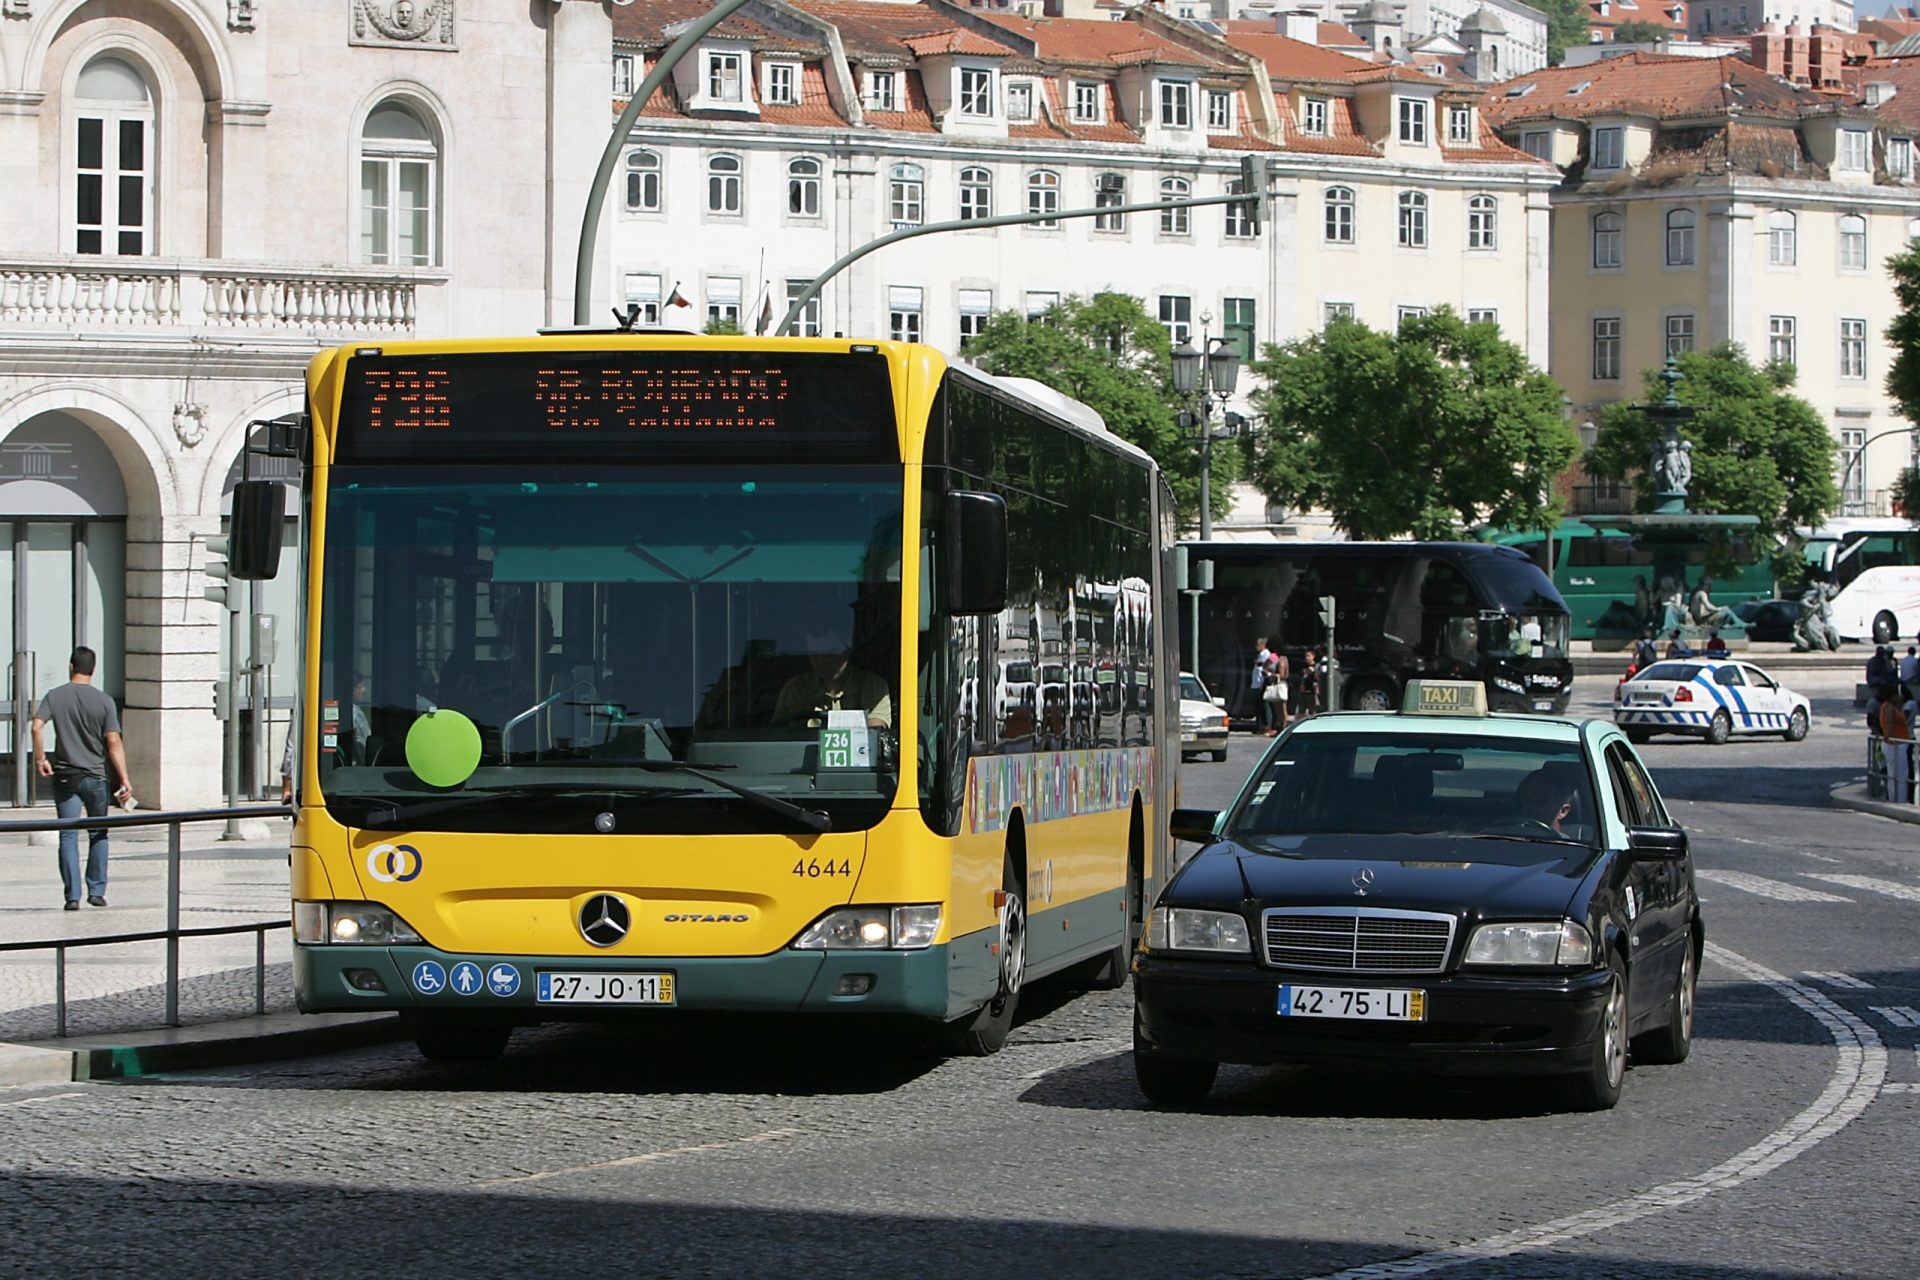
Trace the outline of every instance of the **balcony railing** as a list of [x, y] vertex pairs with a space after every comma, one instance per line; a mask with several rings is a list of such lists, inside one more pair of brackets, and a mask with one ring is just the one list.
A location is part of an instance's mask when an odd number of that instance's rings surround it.
[[131, 330], [232, 330], [310, 335], [411, 334], [418, 323], [418, 291], [443, 283], [444, 276], [394, 272], [384, 268], [284, 267], [236, 262], [145, 259], [6, 258], [0, 258], [0, 327]]
[[1629, 514], [1633, 508], [1634, 490], [1626, 485], [1603, 486], [1599, 485], [1577, 485], [1572, 487], [1569, 514], [1575, 516], [1589, 514]]
[[1891, 489], [1881, 489], [1866, 491], [1856, 489], [1844, 497], [1841, 514], [1850, 517], [1893, 517], [1893, 494]]

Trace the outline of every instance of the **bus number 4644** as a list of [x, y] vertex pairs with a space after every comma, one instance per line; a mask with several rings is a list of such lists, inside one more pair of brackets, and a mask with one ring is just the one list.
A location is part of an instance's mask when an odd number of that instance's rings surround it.
[[804, 859], [796, 863], [792, 871], [793, 875], [808, 878], [818, 878], [824, 876], [850, 876], [850, 860], [844, 860], [837, 864], [830, 860]]

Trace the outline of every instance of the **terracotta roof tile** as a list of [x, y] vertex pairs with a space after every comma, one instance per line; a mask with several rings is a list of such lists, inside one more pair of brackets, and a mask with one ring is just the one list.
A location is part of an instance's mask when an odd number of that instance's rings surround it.
[[1292, 110], [1290, 98], [1285, 94], [1277, 94], [1275, 103], [1282, 122], [1283, 151], [1299, 153], [1338, 155], [1374, 155], [1378, 152], [1359, 129], [1351, 101], [1342, 97], [1330, 100], [1330, 136], [1307, 135], [1302, 132]]
[[1868, 82], [1887, 82], [1894, 86], [1896, 94], [1873, 109], [1875, 116], [1888, 125], [1894, 127], [1920, 128], [1920, 62], [1905, 59], [1873, 67], [1863, 78]]
[[[642, 48], [664, 48], [671, 40], [665, 33], [668, 27], [703, 17], [712, 10], [711, 0], [649, 0], [645, 3], [614, 7], [612, 24], [616, 42], [630, 42]], [[735, 13], [722, 21], [712, 34], [719, 36], [763, 42], [773, 42], [785, 48], [794, 44], [793, 37], [775, 31], [741, 13]]]
[[839, 32], [843, 45], [850, 56], [875, 55], [910, 58], [913, 52], [907, 42], [910, 38], [931, 35], [955, 29], [954, 19], [921, 5], [847, 0], [789, 0], [793, 7], [832, 24]]
[[996, 11], [980, 11], [977, 17], [1034, 42], [1039, 57], [1049, 62], [1070, 65], [1097, 65], [1114, 66], [1148, 64], [1200, 68], [1230, 72], [1239, 70], [1234, 63], [1178, 44], [1150, 31], [1138, 22], [1070, 19], [1031, 19]]
[[1260, 58], [1265, 65], [1270, 78], [1279, 81], [1319, 80], [1343, 80], [1373, 64], [1349, 55], [1269, 32], [1259, 33], [1230, 31], [1226, 40], [1236, 48]]
[[1638, 51], [1622, 57], [1603, 59], [1587, 66], [1550, 68], [1520, 76], [1488, 92], [1483, 109], [1496, 125], [1550, 118], [1577, 120], [1603, 115], [1638, 114], [1664, 119], [1723, 114], [1732, 106], [1746, 113], [1797, 116], [1804, 107], [1820, 102], [1819, 95], [1778, 80], [1734, 56], [1711, 58], [1657, 55]]
[[1505, 142], [1483, 112], [1478, 113], [1477, 139], [1472, 147], [1442, 145], [1441, 151], [1444, 159], [1454, 163], [1502, 163], [1526, 164], [1550, 170], [1555, 166]]
[[761, 119], [770, 123], [806, 126], [837, 126], [849, 123], [834, 107], [830, 98], [823, 66], [816, 61], [803, 64], [800, 85], [800, 103], [793, 105], [761, 105]]
[[919, 57], [958, 54], [989, 56], [1009, 56], [1014, 52], [1010, 47], [990, 40], [971, 31], [956, 28], [923, 36], [911, 36], [904, 39], [907, 46]]

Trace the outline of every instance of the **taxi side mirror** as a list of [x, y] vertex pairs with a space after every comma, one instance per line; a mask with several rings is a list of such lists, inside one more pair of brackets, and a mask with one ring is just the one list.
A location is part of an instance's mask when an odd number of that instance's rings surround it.
[[1215, 827], [1220, 815], [1218, 810], [1188, 809], [1175, 809], [1170, 816], [1170, 833], [1174, 839], [1203, 844], [1211, 842], [1214, 838]]
[[1634, 826], [1628, 828], [1628, 849], [1636, 857], [1648, 860], [1678, 860], [1685, 857], [1689, 848], [1688, 836], [1684, 830], [1674, 827]]

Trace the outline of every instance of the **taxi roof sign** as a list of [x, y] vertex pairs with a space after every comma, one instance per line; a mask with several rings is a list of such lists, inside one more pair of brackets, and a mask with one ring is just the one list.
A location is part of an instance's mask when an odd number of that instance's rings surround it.
[[1403, 714], [1467, 716], [1484, 716], [1489, 714], [1485, 686], [1479, 682], [1440, 680], [1415, 680], [1408, 683], [1401, 710]]

